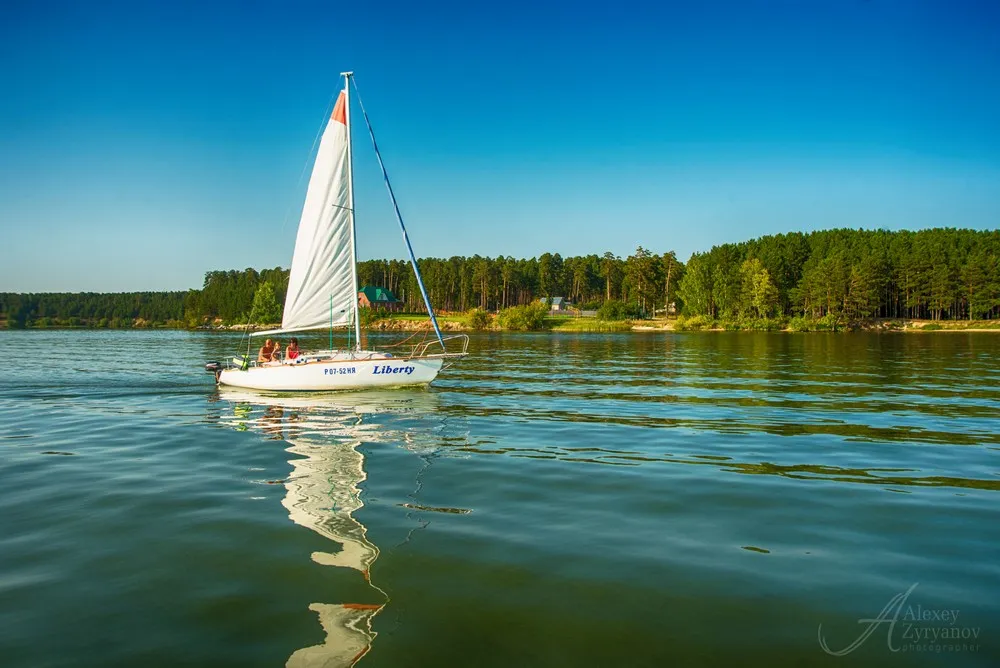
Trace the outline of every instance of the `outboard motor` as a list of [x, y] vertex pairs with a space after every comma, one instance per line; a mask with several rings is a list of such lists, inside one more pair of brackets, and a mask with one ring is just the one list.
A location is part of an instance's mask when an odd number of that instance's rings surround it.
[[205, 364], [205, 370], [206, 372], [214, 374], [216, 382], [218, 383], [221, 372], [224, 369], [221, 363], [217, 361], [213, 361]]

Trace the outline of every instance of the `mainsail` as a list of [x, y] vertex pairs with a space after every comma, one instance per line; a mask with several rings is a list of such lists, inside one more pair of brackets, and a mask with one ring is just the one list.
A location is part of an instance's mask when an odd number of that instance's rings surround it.
[[[358, 309], [357, 259], [355, 245], [351, 154], [350, 87], [352, 72], [344, 72], [345, 88], [340, 94], [322, 136], [308, 187], [298, 228], [281, 327], [275, 330], [252, 332], [250, 337], [280, 333], [355, 325], [356, 345], [360, 351], [361, 330]], [[389, 195], [409, 254], [415, 277], [439, 343], [444, 349], [444, 342], [426, 290], [368, 118], [365, 112], [365, 119]]]
[[357, 302], [355, 260], [353, 241], [353, 215], [349, 184], [350, 176], [347, 97], [342, 90], [322, 136], [307, 191], [299, 224], [282, 321], [281, 331], [294, 331], [351, 325]]

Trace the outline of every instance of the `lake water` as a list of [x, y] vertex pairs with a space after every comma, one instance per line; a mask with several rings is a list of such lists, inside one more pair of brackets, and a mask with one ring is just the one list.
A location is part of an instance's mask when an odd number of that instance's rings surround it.
[[524, 666], [1000, 666], [1000, 334], [793, 334], [475, 335], [470, 356], [427, 389], [317, 396], [267, 396], [217, 390], [202, 364], [232, 354], [239, 336], [178, 332], [0, 332], [0, 666], [347, 666]]

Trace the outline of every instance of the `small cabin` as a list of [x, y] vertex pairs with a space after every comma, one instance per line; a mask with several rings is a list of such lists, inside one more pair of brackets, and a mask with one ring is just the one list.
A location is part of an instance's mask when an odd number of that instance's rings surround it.
[[359, 290], [358, 297], [360, 307], [365, 308], [378, 309], [392, 311], [396, 311], [402, 309], [402, 303], [387, 288], [375, 286], [364, 286]]
[[570, 302], [563, 297], [552, 297], [550, 303], [550, 311], [564, 311], [568, 310], [571, 305]]
[[660, 309], [654, 309], [654, 317], [661, 314], [665, 316], [670, 315], [674, 315], [677, 313], [676, 302], [671, 302], [666, 304], [664, 308]]

